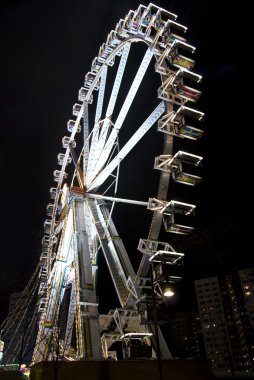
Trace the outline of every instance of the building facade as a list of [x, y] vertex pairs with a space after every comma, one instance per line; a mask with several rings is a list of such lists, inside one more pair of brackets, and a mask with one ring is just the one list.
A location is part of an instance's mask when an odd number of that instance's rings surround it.
[[183, 359], [200, 359], [204, 358], [204, 346], [201, 327], [200, 318], [196, 311], [184, 311], [175, 313], [174, 317], [170, 319], [169, 325], [170, 329], [170, 333], [169, 340], [171, 351], [174, 357], [177, 357]]
[[233, 371], [254, 371], [254, 352], [253, 309], [254, 269], [248, 269], [221, 276], [202, 279], [195, 281], [195, 286], [206, 353], [206, 357], [212, 361], [213, 367], [217, 369], [224, 368]]
[[254, 329], [254, 269], [248, 268], [250, 269], [244, 269], [239, 271], [239, 276], [244, 296], [246, 308], [252, 328]]

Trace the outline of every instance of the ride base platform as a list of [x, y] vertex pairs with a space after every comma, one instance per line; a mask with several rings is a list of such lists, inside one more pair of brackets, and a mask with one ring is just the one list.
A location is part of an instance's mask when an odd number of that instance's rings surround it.
[[[151, 380], [155, 380], [159, 379], [158, 360], [130, 360], [122, 361], [106, 360], [104, 361], [88, 361], [58, 362], [57, 379], [62, 380], [79, 380], [83, 379], [90, 380], [138, 380], [142, 379]], [[214, 379], [210, 362], [206, 360], [162, 360], [163, 374], [163, 380], [210, 380]], [[56, 363], [52, 362], [41, 362], [34, 365], [31, 370], [30, 380], [54, 380], [54, 376]]]

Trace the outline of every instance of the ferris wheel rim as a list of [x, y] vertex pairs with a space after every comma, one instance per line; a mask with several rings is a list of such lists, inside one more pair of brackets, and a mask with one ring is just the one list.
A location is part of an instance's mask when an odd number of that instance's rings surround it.
[[[53, 207], [52, 218], [49, 235], [50, 235], [50, 242], [49, 246], [51, 250], [52, 244], [51, 238], [55, 236], [54, 231], [55, 227], [55, 223], [62, 185], [64, 177], [64, 172], [68, 162], [68, 158], [71, 152], [70, 146], [73, 141], [85, 108], [88, 106], [89, 98], [102, 74], [103, 70], [108, 67], [109, 62], [113, 60], [118, 53], [123, 49], [126, 44], [131, 44], [135, 42], [141, 42], [146, 44], [152, 51], [152, 55], [155, 56], [157, 63], [162, 60], [166, 50], [166, 45], [161, 49], [157, 43], [158, 39], [158, 36], [162, 36], [168, 26], [174, 25], [183, 32], [185, 33], [187, 29], [186, 27], [175, 22], [178, 16], [164, 9], [153, 4], [150, 4], [146, 6], [140, 5], [138, 9], [134, 11], [130, 11], [124, 20], [120, 20], [115, 29], [108, 34], [106, 43], [100, 47], [107, 46], [108, 40], [113, 32], [117, 37], [121, 35], [120, 42], [118, 45], [113, 45], [112, 51], [104, 61], [97, 73], [86, 95], [76, 119], [63, 160], [58, 182], [56, 195]], [[142, 32], [139, 31], [140, 27], [131, 27], [131, 31], [125, 28], [128, 16], [133, 21], [140, 11], [150, 17], [147, 25], [150, 29], [155, 22], [155, 18], [159, 17], [162, 11], [167, 20], [156, 25], [156, 40], [150, 37], [150, 33]], [[158, 196], [164, 198], [168, 187], [169, 178], [165, 179], [165, 174], [161, 173], [158, 192]], [[194, 51], [196, 48], [188, 44], [179, 36], [175, 35], [172, 46], [179, 43], [188, 47], [189, 51]], [[164, 135], [164, 153], [169, 150], [165, 146], [172, 145], [173, 140], [171, 136]], [[152, 228], [156, 224], [161, 224], [161, 221], [156, 221], [151, 224], [149, 236], [153, 237], [158, 233], [154, 232], [159, 228]], [[155, 14], [150, 10], [155, 7]], [[156, 219], [161, 219], [159, 214]], [[166, 103], [167, 108], [170, 106]], [[162, 74], [161, 76], [161, 83], [162, 81]]]
[[[117, 155], [111, 160], [111, 150], [112, 146], [109, 145], [107, 152], [104, 156], [102, 165], [98, 160], [91, 164], [92, 156], [90, 156], [92, 149], [96, 150], [99, 133], [99, 128], [98, 124], [100, 120], [104, 124], [107, 117], [112, 116], [106, 114], [105, 118], [101, 119], [108, 67], [111, 66], [110, 62], [115, 60], [117, 55], [122, 55], [125, 48], [128, 57], [128, 50], [133, 43], [145, 43], [148, 47], [141, 64], [138, 70], [127, 95], [124, 101], [115, 123], [118, 127], [117, 132], [113, 134], [111, 139], [113, 143], [117, 137], [120, 129], [124, 123], [126, 116], [132, 102], [131, 96], [135, 97], [137, 90], [142, 82], [143, 78], [152, 58], [155, 57], [156, 62], [154, 72], [160, 73], [161, 87], [168, 84], [169, 77], [163, 79], [163, 73], [156, 69], [156, 64], [160, 65], [163, 70], [167, 71], [167, 64], [165, 58], [167, 44], [164, 51], [153, 40], [148, 41], [148, 39], [134, 33], [135, 35], [126, 37], [118, 46], [112, 48], [112, 50], [101, 65], [96, 73], [93, 72], [93, 60], [91, 72], [86, 75], [93, 74], [93, 79], [88, 80], [91, 82], [84, 96], [82, 100], [82, 104], [78, 104], [78, 111], [74, 114], [76, 117], [66, 148], [65, 154], [62, 160], [62, 167], [58, 174], [58, 183], [56, 191], [56, 195], [53, 207], [52, 218], [50, 226], [49, 238], [50, 242], [49, 247], [49, 268], [51, 263], [51, 253], [53, 245], [53, 238], [60, 232], [63, 227], [55, 224], [60, 197], [60, 192], [62, 188], [65, 171], [70, 156], [71, 156], [75, 167], [74, 174], [79, 180], [82, 173], [79, 165], [80, 159], [75, 158], [75, 152], [71, 145], [75, 142], [74, 138], [78, 130], [82, 116], [84, 120], [84, 131], [85, 141], [83, 150], [81, 151], [80, 158], [83, 154], [83, 161], [85, 161], [86, 169], [86, 176], [90, 165], [90, 172], [93, 168], [96, 173], [93, 179], [92, 175], [89, 180], [88, 187], [85, 181], [80, 180], [83, 191], [79, 193], [80, 198], [75, 198], [75, 191], [70, 188], [70, 196], [74, 201], [72, 206], [68, 206], [72, 208], [73, 219], [74, 237], [73, 242], [77, 243], [77, 239], [74, 221], [76, 217], [74, 207], [76, 201], [82, 200], [86, 216], [85, 226], [84, 230], [87, 234], [88, 244], [88, 250], [90, 254], [90, 264], [96, 266], [96, 256], [98, 252], [98, 247], [90, 249], [88, 240], [93, 241], [96, 232], [104, 251], [103, 242], [97, 228], [95, 230], [95, 225], [100, 223], [100, 228], [104, 230], [103, 234], [109, 236], [109, 244], [113, 245], [113, 239], [109, 231], [112, 227], [115, 229], [114, 224], [109, 224], [112, 219], [112, 210], [114, 205], [119, 199], [116, 198], [112, 199], [112, 208], [109, 214], [102, 202], [102, 197], [97, 191], [98, 187], [103, 184], [110, 174], [106, 173], [101, 183], [98, 179], [104, 169], [109, 172], [109, 167], [117, 156]], [[159, 209], [146, 207], [151, 210], [152, 218], [147, 241], [165, 244], [157, 241], [161, 227], [163, 216], [163, 210], [168, 206], [166, 201], [171, 172], [161, 171], [157, 194], [158, 199], [162, 204]], [[114, 279], [113, 270], [110, 266], [109, 261], [107, 261], [108, 266], [120, 301], [122, 306], [126, 306], [131, 294], [135, 296], [135, 290], [133, 293], [131, 288], [132, 284], [128, 284], [129, 278], [132, 282], [132, 278], [129, 277], [127, 282], [116, 285]], [[92, 123], [93, 127], [89, 133], [88, 126], [88, 110], [90, 99], [95, 89], [99, 90], [97, 100], [95, 116], [95, 121]], [[143, 254], [138, 272], [135, 274], [136, 278], [143, 277], [147, 274], [147, 270], [149, 265], [149, 255], [138, 248]], [[164, 133], [163, 156], [172, 156], [173, 140], [173, 135]], [[156, 122], [164, 112], [168, 113], [173, 112], [173, 104], [159, 96], [159, 88], [158, 90], [158, 97], [163, 101], [156, 107], [161, 107], [159, 114], [155, 120]], [[156, 36], [160, 34], [164, 29], [165, 25], [156, 29]], [[146, 128], [146, 124], [152, 122], [152, 113], [144, 123]], [[119, 277], [124, 276], [124, 269], [120, 263], [121, 274], [118, 273]], [[182, 72], [180, 68], [177, 72], [174, 68], [173, 72], [180, 76]], [[118, 183], [119, 169], [119, 165], [115, 165], [118, 171], [116, 181]], [[173, 253], [175, 251], [170, 244], [166, 244]], [[111, 261], [114, 261], [114, 254], [109, 250], [111, 256]], [[139, 201], [133, 200], [127, 200], [131, 204]], [[64, 217], [66, 221], [69, 216], [68, 211]], [[143, 206], [149, 205], [150, 199], [149, 202], [143, 202]], [[100, 49], [99, 56], [95, 58], [95, 62], [100, 56], [101, 49]], [[77, 258], [77, 251], [72, 254]], [[126, 149], [126, 153], [124, 159], [130, 150]], [[97, 199], [91, 196], [95, 193]], [[131, 146], [129, 139], [126, 143]], [[149, 244], [147, 244], [147, 250], [149, 251]], [[104, 43], [101, 48], [107, 46]], [[81, 303], [85, 305], [87, 303], [83, 301]], [[42, 327], [47, 329], [46, 324]], [[129, 102], [128, 96], [131, 100], [130, 105]], [[107, 254], [103, 252], [106, 259]], [[143, 71], [143, 61], [144, 63], [144, 74]], [[123, 109], [126, 103], [126, 110]], [[118, 89], [119, 90], [121, 84], [121, 80]], [[180, 104], [185, 104], [185, 100]], [[143, 127], [143, 123], [138, 130]], [[145, 239], [141, 239], [145, 244]], [[118, 234], [114, 235], [119, 238]], [[108, 103], [108, 110], [109, 106], [110, 100]], [[118, 154], [122, 153], [122, 149]], [[117, 266], [117, 262], [113, 263]], [[174, 46], [175, 42], [171, 44]], [[106, 196], [104, 194], [104, 201]], [[117, 260], [121, 259], [119, 256]], [[136, 285], [134, 280], [134, 286]]]
[[[103, 70], [108, 67], [109, 62], [115, 59], [116, 55], [128, 44], [139, 42], [146, 44], [148, 46], [148, 50], [152, 50], [152, 57], [155, 57], [157, 63], [160, 60], [163, 54], [163, 52], [157, 44], [155, 54], [155, 44], [151, 40], [147, 40], [144, 36], [135, 34], [124, 38], [124, 39], [118, 46], [114, 48], [100, 68], [93, 81], [82, 104], [79, 112], [75, 121], [75, 125], [71, 133], [69, 146], [67, 147], [61, 170], [60, 179], [57, 188], [59, 192], [57, 193], [52, 214], [52, 221], [50, 233], [50, 236], [54, 236], [54, 223], [56, 218], [56, 214], [59, 201], [59, 193], [62, 186], [63, 174], [65, 170], [70, 152], [70, 146], [73, 141], [78, 128], [78, 126], [84, 112], [85, 107], [88, 107], [88, 101], [98, 81], [101, 77]], [[162, 222], [162, 214], [157, 212], [153, 212], [153, 216], [148, 237], [153, 239], [157, 238], [159, 233]], [[168, 190], [170, 174], [161, 173], [158, 190], [158, 198], [166, 198], [167, 188]], [[163, 154], [168, 154], [172, 152], [173, 137], [165, 134], [164, 137], [164, 143]], [[164, 27], [159, 27], [160, 32], [164, 30]], [[170, 106], [167, 102], [166, 104], [167, 111]], [[161, 76], [161, 84], [162, 82], [162, 74]], [[121, 31], [125, 30], [122, 27]], [[92, 129], [89, 134], [89, 136], [92, 132]]]
[[[85, 96], [71, 130], [65, 154], [60, 154], [62, 169], [57, 173], [58, 181], [53, 208], [49, 234], [44, 242], [47, 246], [48, 255], [47, 268], [50, 273], [45, 281], [45, 256], [41, 257], [41, 266], [38, 295], [41, 292], [43, 298], [38, 313], [40, 319], [39, 331], [36, 337], [45, 339], [44, 349], [40, 352], [40, 341], [34, 352], [35, 359], [38, 351], [40, 356], [49, 355], [51, 340], [56, 328], [56, 320], [65, 295], [65, 290], [71, 283], [71, 293], [69, 303], [69, 309], [64, 334], [70, 348], [71, 342], [71, 336], [67, 336], [68, 329], [72, 332], [75, 314], [77, 325], [76, 333], [79, 334], [79, 325], [81, 314], [89, 323], [99, 318], [96, 290], [93, 280], [93, 267], [98, 267], [96, 260], [99, 247], [93, 244], [96, 237], [100, 242], [120, 302], [123, 309], [117, 309], [114, 313], [115, 323], [121, 333], [115, 316], [121, 310], [123, 313], [137, 307], [140, 295], [145, 295], [138, 288], [142, 289], [142, 283], [150, 261], [159, 255], [174, 256], [174, 262], [167, 261], [168, 264], [176, 263], [184, 254], [175, 251], [171, 244], [158, 240], [164, 211], [170, 213], [174, 207], [187, 207], [186, 216], [196, 207], [186, 203], [171, 200], [167, 202], [167, 195], [171, 171], [161, 170], [157, 198], [149, 198], [147, 202], [116, 197], [120, 163], [136, 145], [137, 141], [130, 142], [136, 133], [140, 134], [139, 142], [152, 125], [159, 120], [164, 112], [172, 114], [174, 109], [172, 104], [158, 95], [162, 101], [116, 155], [105, 155], [103, 164], [98, 164], [99, 158], [91, 166], [96, 176], [90, 178], [90, 183], [86, 186], [80, 166], [82, 159], [84, 167], [88, 170], [91, 149], [97, 147], [99, 132], [98, 121], [104, 122], [114, 113], [107, 114], [109, 109], [114, 110], [114, 101], [109, 100], [105, 118], [101, 120], [102, 113], [107, 71], [111, 61], [121, 52], [122, 59], [124, 50], [128, 57], [129, 48], [134, 43], [143, 42], [149, 46], [142, 61], [146, 59], [147, 69], [153, 56], [160, 63], [162, 71], [168, 69], [165, 61], [161, 60], [162, 52], [156, 43], [152, 44], [146, 39], [136, 34], [125, 38], [109, 55], [101, 66]], [[112, 219], [112, 211], [116, 202], [123, 202], [144, 206], [151, 211], [152, 217], [148, 239], [140, 239], [138, 250], [144, 253], [137, 273], [133, 270], [128, 272], [128, 261], [124, 256], [127, 252], [118, 251], [122, 244]], [[165, 162], [172, 162], [180, 157], [185, 156], [185, 160], [191, 157], [192, 162], [200, 162], [202, 157], [179, 151], [176, 155], [172, 156], [173, 140], [173, 135], [164, 133], [163, 155], [155, 158], [164, 157]], [[131, 104], [127, 104], [127, 98], [133, 89], [134, 98], [140, 85], [143, 81], [144, 75], [134, 82], [143, 68], [141, 64], [115, 122], [118, 128], [116, 136], [112, 134], [112, 139], [117, 138]], [[95, 119], [90, 135], [88, 129], [88, 108], [89, 100], [99, 80]], [[84, 120], [84, 131], [85, 141], [79, 157], [75, 157], [75, 151], [72, 146], [82, 116]], [[98, 189], [117, 168], [114, 197], [99, 194]], [[75, 168], [71, 186], [66, 190], [63, 186], [63, 180], [65, 176], [65, 169], [70, 160], [71, 155]], [[63, 192], [63, 209], [59, 212], [60, 216], [56, 224], [57, 211], [59, 207], [60, 192]], [[126, 280], [116, 286], [114, 269], [119, 269], [118, 278]], [[77, 176], [82, 191], [77, 190], [75, 195], [74, 180]], [[171, 78], [162, 79], [163, 73], [156, 70], [156, 64], [153, 70], [161, 74], [161, 84], [165, 85]], [[175, 77], [187, 70], [180, 68], [177, 72], [174, 68]], [[110, 212], [103, 201], [113, 202]], [[52, 248], [55, 243], [56, 255], [52, 257]], [[77, 337], [76, 357], [80, 354]], [[192, 228], [179, 224], [174, 224], [179, 227]], [[200, 76], [193, 74], [196, 79], [200, 81]], [[111, 269], [110, 260], [116, 266]], [[126, 102], [127, 110], [122, 111]], [[118, 88], [114, 84], [112, 92]], [[109, 251], [104, 253], [105, 245]], [[174, 92], [173, 84], [170, 91]], [[110, 250], [110, 244], [114, 249]], [[182, 277], [172, 276], [178, 279]], [[89, 146], [89, 135], [91, 140]], [[45, 297], [45, 286], [47, 289]], [[156, 47], [157, 51], [152, 50]]]

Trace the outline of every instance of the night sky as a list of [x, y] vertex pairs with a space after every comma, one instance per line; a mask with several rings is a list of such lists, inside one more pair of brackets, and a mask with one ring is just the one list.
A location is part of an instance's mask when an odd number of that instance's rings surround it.
[[[0, 30], [2, 56], [1, 60], [0, 177], [1, 242], [0, 251], [0, 320], [5, 313], [10, 292], [23, 289], [39, 259], [41, 239], [43, 235], [43, 223], [46, 218], [46, 205], [50, 203], [49, 188], [54, 186], [53, 170], [58, 169], [56, 155], [62, 151], [61, 138], [67, 134], [66, 123], [72, 116], [72, 106], [77, 100], [78, 90], [83, 84], [85, 74], [90, 70], [92, 61], [110, 31], [127, 12], [138, 7], [139, 1], [45, 1], [8, 1], [2, 2]], [[205, 156], [202, 171], [203, 181], [195, 191], [186, 191], [177, 186], [171, 191], [175, 199], [198, 204], [195, 224], [197, 228], [192, 236], [181, 240], [167, 236], [168, 241], [173, 242], [179, 250], [186, 252], [186, 276], [180, 303], [184, 307], [193, 307], [185, 290], [194, 279], [232, 269], [253, 266], [254, 260], [251, 254], [251, 217], [249, 210], [251, 203], [251, 161], [250, 148], [251, 138], [249, 133], [250, 121], [245, 120], [247, 110], [243, 108], [245, 100], [242, 86], [243, 74], [236, 62], [243, 57], [239, 53], [239, 25], [237, 19], [238, 11], [230, 1], [187, 0], [158, 1], [155, 4], [179, 15], [178, 22], [189, 27], [187, 38], [197, 49], [195, 56], [197, 63], [194, 71], [204, 76], [202, 86], [203, 96], [195, 107], [206, 114], [203, 127], [205, 131], [204, 138], [193, 147], [192, 152]], [[139, 146], [129, 162], [123, 163], [122, 196], [144, 200], [148, 188], [155, 195], [154, 180], [159, 176], [146, 174], [145, 167], [152, 171], [154, 153], [160, 152], [153, 134]], [[114, 219], [119, 223], [119, 233], [130, 246], [130, 254], [135, 266], [141, 255], [133, 248], [136, 241], [133, 237], [134, 232], [143, 237], [149, 224], [146, 210], [131, 211], [118, 208]], [[142, 98], [136, 105], [136, 112], [129, 119], [129, 125], [134, 126], [135, 117], [144, 120], [141, 111], [158, 102], [155, 91], [147, 91], [153, 100]], [[99, 276], [99, 288], [109, 282], [109, 276], [101, 272]], [[155, 85], [154, 79], [149, 80], [149, 75], [144, 88], [144, 93]], [[133, 55], [130, 64], [130, 75], [138, 66]], [[100, 297], [105, 304], [107, 296], [102, 293]], [[142, 162], [136, 166], [137, 158]]]

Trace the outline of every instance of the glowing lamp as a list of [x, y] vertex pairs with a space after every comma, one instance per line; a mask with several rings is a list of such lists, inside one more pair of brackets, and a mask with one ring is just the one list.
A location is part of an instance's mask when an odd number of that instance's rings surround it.
[[170, 285], [166, 283], [163, 287], [162, 292], [163, 292], [163, 296], [167, 297], [171, 297], [174, 296], [175, 293], [173, 289]]

